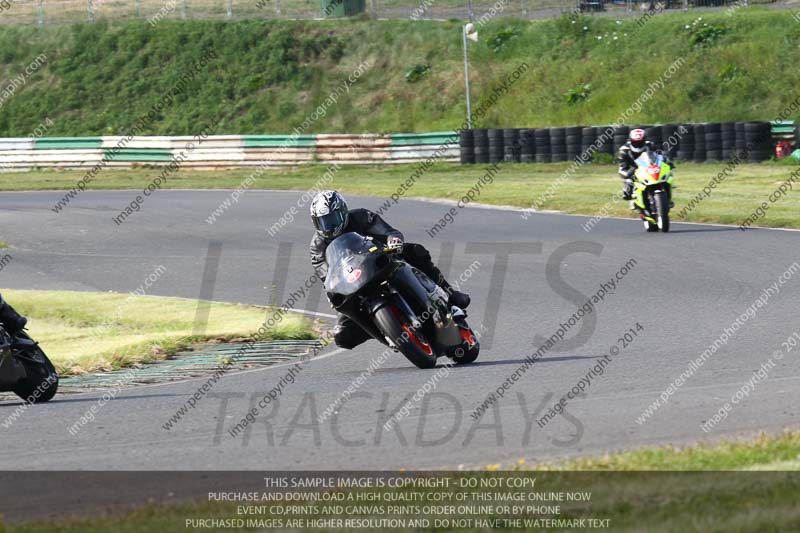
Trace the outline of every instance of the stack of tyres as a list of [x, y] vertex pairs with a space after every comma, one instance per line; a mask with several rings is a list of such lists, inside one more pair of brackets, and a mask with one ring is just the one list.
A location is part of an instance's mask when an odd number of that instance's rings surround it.
[[748, 122], [744, 124], [747, 149], [747, 162], [760, 162], [769, 159], [772, 154], [771, 127], [770, 122]]
[[711, 161], [722, 161], [721, 127], [721, 123], [710, 122], [704, 124], [706, 160]]
[[566, 133], [566, 129], [562, 127], [560, 128], [550, 128], [550, 153], [552, 162], [562, 162], [567, 160]]
[[598, 152], [612, 155], [615, 153], [614, 148], [614, 127], [609, 125], [607, 126], [600, 126], [596, 128], [596, 134], [597, 138], [602, 139], [602, 143], [599, 148]]
[[613, 145], [613, 152], [617, 153], [622, 146], [627, 142], [630, 129], [628, 126], [621, 125], [614, 128]]
[[520, 142], [520, 161], [524, 163], [530, 163], [535, 161], [536, 146], [535, 139], [535, 129], [522, 129], [519, 136]]
[[706, 161], [705, 129], [704, 124], [693, 124], [694, 136], [694, 150], [693, 161], [697, 163], [701, 163]]
[[721, 124], [721, 136], [722, 158], [724, 160], [728, 160], [734, 155], [736, 148], [736, 123], [732, 122], [725, 122]]
[[662, 149], [662, 125], [656, 125], [649, 127], [645, 128], [646, 135], [648, 140], [658, 149]]
[[495, 163], [503, 161], [503, 129], [488, 129], [489, 163]]
[[520, 148], [519, 129], [508, 128], [503, 130], [503, 148], [504, 152], [503, 159], [504, 162], [520, 162]]
[[694, 157], [695, 140], [694, 125], [686, 123], [679, 126], [679, 130], [684, 130], [680, 137], [675, 157], [679, 161], [692, 161]]
[[551, 149], [549, 128], [538, 128], [534, 130], [535, 144], [535, 161], [538, 163], [548, 163], [552, 161], [551, 156]]
[[576, 126], [565, 128], [566, 140], [566, 152], [568, 160], [575, 160], [581, 154], [582, 132], [582, 127]]
[[746, 149], [747, 145], [745, 125], [745, 122], [735, 122], [735, 148], [737, 157], [746, 158], [747, 156]]
[[680, 140], [677, 124], [665, 124], [661, 126], [661, 143], [660, 147], [667, 156], [674, 159]]
[[474, 135], [473, 130], [465, 129], [460, 131], [459, 139], [460, 159], [460, 164], [475, 164]]
[[488, 130], [486, 129], [481, 128], [473, 130], [474, 151], [476, 164], [483, 164], [489, 162], [489, 151]]
[[584, 156], [585, 161], [591, 160], [599, 149], [595, 145], [597, 138], [597, 130], [602, 128], [588, 127], [583, 127], [581, 131], [581, 151]]

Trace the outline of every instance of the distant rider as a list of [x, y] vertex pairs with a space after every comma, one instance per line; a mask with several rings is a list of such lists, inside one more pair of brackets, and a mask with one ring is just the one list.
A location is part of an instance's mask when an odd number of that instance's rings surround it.
[[[379, 244], [392, 249], [407, 263], [417, 268], [448, 292], [450, 304], [464, 309], [470, 304], [470, 297], [466, 294], [455, 290], [447, 281], [439, 269], [433, 264], [430, 253], [420, 244], [404, 242], [403, 234], [386, 223], [378, 214], [363, 208], [349, 210], [343, 196], [336, 191], [322, 191], [315, 196], [311, 203], [311, 218], [316, 230], [310, 245], [311, 262], [320, 279], [324, 281], [328, 270], [325, 254], [328, 245], [339, 235], [349, 232], [355, 232], [372, 238]], [[372, 338], [369, 334], [348, 317], [340, 314], [334, 330], [334, 340], [337, 346], [350, 349]]]
[[636, 160], [644, 152], [650, 150], [655, 150], [655, 146], [651, 142], [647, 140], [645, 130], [639, 128], [630, 131], [628, 141], [620, 147], [618, 156], [619, 168], [619, 173], [623, 180], [623, 200], [630, 200], [633, 198], [634, 185], [634, 177], [637, 167]]
[[[636, 160], [643, 152], [652, 151], [662, 154], [665, 162], [673, 169], [676, 165], [669, 159], [668, 155], [659, 150], [651, 141], [647, 140], [645, 129], [636, 128], [630, 132], [628, 141], [620, 148], [618, 156], [619, 168], [619, 173], [623, 180], [623, 200], [632, 200], [634, 188], [634, 177], [637, 167]], [[670, 207], [674, 207], [671, 197], [670, 191]], [[632, 204], [631, 209], [636, 209]]]
[[0, 295], [0, 321], [10, 335], [14, 336], [21, 332], [27, 323], [27, 319], [16, 312]]

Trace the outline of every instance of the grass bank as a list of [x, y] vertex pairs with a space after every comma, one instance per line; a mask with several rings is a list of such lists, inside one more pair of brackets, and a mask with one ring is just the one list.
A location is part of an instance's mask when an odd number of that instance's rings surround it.
[[[48, 136], [128, 134], [132, 126], [182, 79], [189, 76], [184, 88], [138, 134], [173, 135], [198, 133], [212, 123], [211, 134], [289, 133], [299, 126], [364, 62], [369, 66], [353, 84], [303, 128], [302, 133], [395, 132], [453, 129], [462, 123], [465, 113], [460, 21], [346, 20], [325, 21], [255, 20], [163, 20], [154, 27], [144, 21], [49, 26], [5, 26], [0, 34], [0, 80], [19, 80], [0, 105], [0, 136], [27, 136], [39, 128]], [[617, 120], [652, 83], [659, 87], [624, 120], [630, 123], [772, 120], [797, 97], [800, 72], [774, 50], [798, 51], [800, 36], [791, 11], [743, 8], [733, 11], [664, 13], [647, 20], [591, 16], [530, 21], [498, 17], [481, 26], [479, 43], [469, 43], [474, 110], [521, 64], [529, 65], [520, 78], [501, 90], [500, 99], [477, 121], [483, 127], [539, 127], [578, 124], [606, 124]], [[213, 51], [214, 58], [197, 70], [193, 68]], [[665, 78], [665, 71], [675, 63], [675, 69]]]
[[[118, 369], [165, 358], [197, 342], [218, 340], [222, 341], [247, 337], [257, 330], [265, 318], [266, 309], [253, 306], [219, 303], [210, 303], [207, 331], [202, 335], [193, 335], [194, 321], [198, 305], [195, 300], [127, 294], [3, 289], [1, 294], [22, 314], [29, 318], [28, 330], [52, 360], [62, 375]], [[290, 314], [270, 330], [268, 339], [308, 339], [317, 338], [308, 321], [300, 316]]]
[[[680, 164], [676, 171], [674, 199], [676, 206], [671, 215], [674, 221], [706, 222], [739, 224], [763, 202], [771, 204], [765, 216], [755, 221], [756, 226], [800, 228], [800, 188], [796, 181], [788, 192], [772, 204], [767, 198], [799, 167], [796, 163], [742, 164], [705, 196], [702, 189], [724, 168], [724, 163]], [[527, 208], [535, 204], [544, 209], [576, 214], [632, 217], [628, 203], [614, 200], [622, 188], [615, 165], [585, 164], [569, 179], [558, 181], [568, 164], [501, 164], [492, 182], [483, 186], [478, 202]], [[346, 193], [389, 197], [417, 170], [417, 165], [348, 166], [337, 172], [326, 186]], [[467, 166], [440, 163], [427, 170], [405, 196], [459, 200], [487, 172], [484, 166]], [[0, 191], [70, 189], [84, 174], [79, 171], [35, 171], [26, 173], [0, 174]], [[237, 188], [250, 173], [247, 169], [209, 172], [184, 169], [173, 175], [164, 186], [169, 189]], [[308, 190], [317, 184], [327, 169], [323, 166], [303, 166], [265, 173], [253, 181], [250, 189]], [[160, 171], [156, 169], [107, 170], [89, 184], [88, 189], [137, 189], [145, 187]]]

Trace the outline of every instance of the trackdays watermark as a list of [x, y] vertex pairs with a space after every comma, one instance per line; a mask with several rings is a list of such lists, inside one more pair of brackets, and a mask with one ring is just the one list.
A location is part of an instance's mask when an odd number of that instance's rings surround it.
[[791, 173], [789, 177], [785, 180], [773, 191], [768, 196], [768, 202], [764, 201], [745, 219], [739, 224], [739, 228], [743, 231], [747, 230], [754, 223], [766, 216], [767, 212], [772, 205], [776, 203], [788, 194], [793, 188], [796, 182], [800, 181], [800, 169], [796, 169]]
[[[754, 371], [751, 376], [736, 392], [732, 394], [730, 400], [725, 402], [715, 413], [711, 418], [700, 424], [701, 429], [707, 433], [722, 421], [726, 420], [734, 408], [745, 400], [755, 389], [758, 384], [767, 379], [770, 372], [784, 357], [784, 351], [780, 350], [775, 350], [772, 355], [766, 362], [762, 363], [758, 370]], [[788, 338], [797, 344], [797, 339], [800, 339], [800, 334], [795, 332]]]
[[508, 0], [497, 0], [481, 17], [476, 20], [477, 24], [480, 28], [495, 17], [503, 13], [508, 3]]
[[[443, 156], [447, 153], [450, 144], [457, 142], [461, 131], [468, 129], [468, 121], [464, 120], [460, 127], [453, 131], [453, 135], [449, 136], [444, 143], [438, 146], [432, 155], [418, 165], [414, 172], [396, 188], [395, 192], [390, 195], [390, 199], [385, 200], [376, 211], [380, 215], [387, 213], [393, 206], [398, 204], [400, 199], [413, 188], [419, 179]], [[515, 84], [529, 68], [528, 63], [522, 62], [509, 74], [504, 76], [501, 83], [495, 86], [487, 99], [483, 100], [470, 116], [470, 121], [475, 125], [479, 119], [484, 118], [488, 112], [499, 100], [500, 96], [508, 92], [511, 86]]]
[[137, 299], [146, 295], [149, 289], [167, 272], [167, 268], [163, 265], [158, 265], [155, 269], [148, 274], [134, 291], [129, 292], [126, 298], [121, 304], [117, 306], [113, 314], [92, 330], [92, 332], [81, 345], [78, 351], [83, 351], [88, 349], [99, 340], [103, 334], [108, 333], [111, 329], [115, 327], [122, 318], [127, 308]]
[[[534, 423], [554, 397], [553, 391], [543, 390], [531, 396], [519, 391], [502, 410], [497, 406], [481, 420], [472, 420], [464, 415], [466, 410], [462, 399], [442, 390], [433, 390], [423, 396], [413, 414], [390, 427], [390, 432], [381, 429], [408, 400], [408, 395], [374, 390], [358, 390], [331, 415], [321, 420], [319, 416], [321, 406], [329, 403], [321, 392], [307, 391], [291, 401], [278, 399], [269, 403], [269, 409], [261, 413], [256, 423], [248, 425], [239, 435], [240, 446], [245, 449], [254, 441], [262, 451], [270, 448], [303, 446], [318, 449], [380, 447], [395, 441], [404, 447], [427, 448], [441, 446], [469, 446], [478, 435], [485, 434], [496, 447], [529, 445], [542, 438], [559, 449], [573, 447], [580, 442], [585, 432], [581, 421], [565, 409], [560, 422], [553, 424], [553, 436], [542, 437]], [[266, 394], [260, 391], [249, 393], [235, 391], [208, 394], [219, 402], [216, 415], [217, 427], [210, 443], [215, 446], [221, 445], [227, 432], [226, 421], [246, 406], [257, 405]], [[354, 424], [370, 428], [366, 433], [354, 434]], [[358, 411], [366, 405], [366, 416]]]
[[452, 207], [429, 229], [425, 231], [430, 237], [434, 237], [455, 221], [455, 217], [459, 214], [461, 210], [480, 196], [483, 188], [494, 183], [494, 178], [498, 171], [498, 163], [494, 163], [459, 200], [456, 207]]
[[747, 322], [755, 318], [759, 310], [768, 305], [771, 299], [779, 295], [781, 286], [790, 281], [793, 275], [800, 271], [800, 263], [795, 262], [777, 278], [776, 282], [763, 289], [760, 295], [727, 327], [723, 328], [722, 332], [697, 358], [690, 361], [685, 370], [664, 389], [658, 398], [645, 408], [635, 421], [638, 425], [642, 425], [653, 416], [660, 407], [667, 404], [670, 398], [718, 351], [728, 343]]
[[47, 63], [48, 59], [45, 54], [40, 54], [30, 63], [26, 67], [24, 72], [10, 79], [6, 85], [0, 91], [0, 108], [4, 105], [7, 100], [14, 96], [20, 88], [25, 86], [32, 75], [38, 71], [41, 67]]
[[418, 20], [423, 17], [428, 9], [434, 4], [436, 0], [422, 0], [419, 6], [414, 9], [408, 17], [412, 20]]
[[555, 179], [531, 206], [521, 212], [521, 216], [525, 221], [534, 213], [542, 208], [546, 203], [552, 199], [563, 184], [572, 177], [579, 168], [591, 160], [591, 154], [613, 138], [615, 127], [627, 123], [633, 115], [641, 111], [645, 103], [652, 99], [655, 94], [665, 86], [666, 82], [672, 78], [685, 64], [686, 60], [685, 56], [680, 56], [664, 70], [659, 80], [649, 83], [647, 87], [627, 109], [619, 115], [616, 121], [607, 127], [591, 146], [587, 147], [569, 166], [559, 177]]
[[1, 257], [0, 258], [0, 272], [2, 272], [6, 267], [13, 259], [11, 255], [6, 253]]
[[115, 398], [129, 383], [135, 379], [137, 374], [132, 371], [128, 371], [121, 376], [115, 383], [114, 387], [110, 390], [104, 392], [102, 396], [77, 419], [72, 425], [68, 427], [68, 431], [71, 436], [75, 436], [86, 426], [95, 421], [97, 413], [109, 402]]
[[14, 4], [16, 0], [0, 0], [0, 13], [9, 9], [10, 9], [13, 4]]
[[43, 382], [39, 384], [29, 396], [24, 399], [24, 403], [18, 406], [2, 423], [3, 429], [9, 429], [45, 392], [51, 385], [57, 381], [57, 378], [51, 374], [47, 376]]
[[[328, 109], [335, 104], [342, 95], [349, 94], [350, 88], [375, 64], [369, 60], [365, 60], [356, 67], [343, 82], [331, 91], [328, 95], [304, 120], [299, 126], [295, 128], [277, 150], [279, 155], [290, 149], [296, 148], [301, 141], [300, 137], [318, 120], [327, 116]], [[265, 159], [260, 161], [258, 166], [240, 184], [228, 197], [224, 199], [212, 213], [205, 219], [208, 224], [212, 225], [233, 205], [238, 203], [239, 199], [251, 188], [257, 178], [261, 177], [271, 166], [270, 160]]]
[[138, 195], [126, 206], [121, 211], [117, 216], [112, 217], [113, 222], [118, 226], [127, 220], [133, 214], [140, 211], [145, 200], [166, 184], [168, 180], [168, 176], [178, 172], [184, 163], [188, 160], [190, 155], [207, 139], [210, 131], [213, 126], [206, 126], [201, 133], [194, 136], [194, 140], [186, 143], [181, 151], [177, 154], [173, 154], [171, 162], [142, 190], [142, 194]]
[[[411, 398], [402, 405], [383, 426], [384, 431], [389, 431], [397, 423], [409, 415], [414, 404], [419, 402], [436, 389], [438, 382], [444, 379], [450, 375], [450, 369], [456, 365], [456, 361], [448, 361], [437, 369], [435, 373], [413, 394]], [[481, 327], [474, 331], [475, 336], [479, 338], [485, 328], [482, 324]], [[456, 349], [461, 350], [463, 355], [463, 348]]]
[[[350, 397], [355, 394], [358, 390], [367, 380], [376, 371], [395, 353], [394, 349], [390, 347], [384, 350], [377, 358], [373, 358], [366, 369], [360, 373], [358, 377], [352, 381], [350, 385], [328, 406], [318, 418], [318, 422], [322, 423], [326, 419], [336, 412], [337, 409]], [[480, 262], [476, 260], [465, 269], [451, 284], [456, 290], [460, 290], [482, 266]], [[436, 303], [432, 302], [418, 318], [419, 320], [424, 322], [435, 311], [434, 307]], [[395, 339], [395, 345], [400, 340], [407, 340], [409, 335], [407, 331], [404, 330], [399, 339]], [[483, 324], [478, 330], [483, 331]]]
[[621, 350], [627, 349], [639, 335], [639, 333], [644, 331], [644, 327], [638, 322], [626, 331], [618, 338], [617, 343], [609, 347], [608, 353], [600, 357], [598, 362], [565, 394], [560, 399], [549, 408], [547, 413], [537, 420], [537, 424], [540, 428], [544, 428], [552, 419], [563, 412], [570, 400], [574, 399], [584, 393], [591, 385], [594, 379], [603, 375], [607, 366], [620, 354]]
[[[609, 216], [610, 210], [613, 204], [623, 201], [621, 193], [614, 193], [609, 201], [608, 200], [598, 212], [597, 214], [581, 225], [582, 229], [587, 232], [591, 231], [603, 220]], [[681, 125], [676, 132], [669, 137], [662, 145], [662, 150], [668, 150], [676, 145], [688, 130], [684, 125]]]
[[526, 356], [524, 362], [491, 392], [486, 398], [470, 415], [475, 420], [479, 420], [488, 409], [496, 404], [522, 377], [535, 363], [560, 343], [563, 343], [567, 333], [586, 317], [591, 316], [597, 309], [599, 303], [603, 302], [607, 293], [614, 292], [617, 287], [617, 282], [621, 281], [639, 264], [635, 258], [631, 258], [606, 282], [601, 282], [599, 289], [590, 297], [586, 299], [580, 307], [565, 321], [560, 323], [558, 328], [551, 336], [544, 339], [536, 351]]
[[193, 80], [202, 68], [206, 67], [212, 59], [218, 59], [215, 50], [209, 50], [187, 71], [183, 72], [179, 80], [152, 105], [147, 113], [140, 116], [131, 127], [129, 133], [118, 140], [116, 144], [110, 149], [105, 150], [101, 160], [94, 165], [82, 178], [76, 182], [75, 186], [62, 197], [50, 210], [58, 214], [63, 211], [77, 195], [84, 191], [87, 185], [107, 166], [108, 162], [117, 158], [122, 150], [142, 131], [153, 124], [163, 109], [172, 104], [176, 97], [187, 90], [189, 82]]
[[268, 338], [271, 329], [281, 323], [285, 315], [292, 311], [299, 301], [305, 298], [308, 293], [320, 280], [318, 274], [314, 273], [292, 292], [282, 306], [270, 309], [271, 313], [262, 323], [256, 331], [249, 335], [250, 340], [243, 342], [234, 354], [225, 360], [211, 376], [196, 389], [195, 393], [162, 424], [162, 428], [169, 431], [179, 423], [184, 416], [197, 407], [198, 402], [205, 398], [217, 383], [234, 365], [260, 342]]
[[161, 8], [152, 16], [147, 19], [147, 23], [154, 27], [164, 18], [174, 12], [177, 6], [177, 0], [167, 0]]
[[[50, 118], [46, 117], [44, 121], [39, 123], [26, 137], [31, 140], [40, 138], [47, 133], [54, 124], [54, 123]], [[17, 163], [17, 164], [0, 161], [0, 172], [14, 172], [18, 166], [15, 165], [24, 166], [28, 165], [28, 163]]]
[[318, 193], [322, 190], [332, 181], [335, 174], [343, 167], [338, 163], [334, 162], [326, 170], [314, 186], [305, 192], [298, 198], [297, 202], [284, 212], [284, 214], [274, 223], [265, 229], [272, 238], [284, 227], [293, 222], [295, 217], [299, 214], [299, 210], [303, 209], [314, 197]]

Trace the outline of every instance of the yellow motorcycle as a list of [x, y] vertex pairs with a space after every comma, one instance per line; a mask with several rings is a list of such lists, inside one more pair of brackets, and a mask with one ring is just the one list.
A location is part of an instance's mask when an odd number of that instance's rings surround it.
[[670, 224], [669, 213], [671, 206], [671, 193], [673, 178], [672, 169], [662, 154], [652, 151], [645, 151], [635, 161], [637, 166], [634, 176], [634, 206], [639, 212], [646, 230], [650, 232], [656, 232], [660, 230], [668, 233]]

